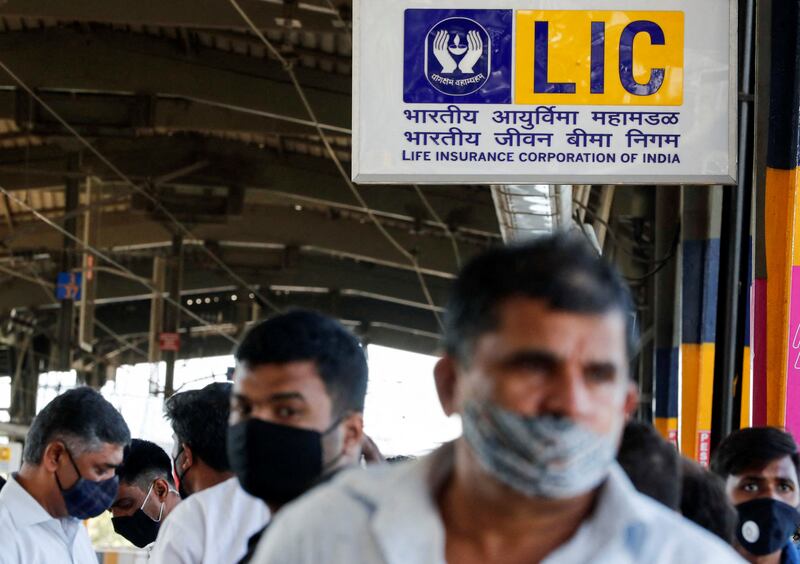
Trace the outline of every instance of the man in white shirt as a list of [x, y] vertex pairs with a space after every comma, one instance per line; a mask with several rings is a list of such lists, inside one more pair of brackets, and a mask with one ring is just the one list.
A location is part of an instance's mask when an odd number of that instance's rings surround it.
[[[295, 310], [261, 322], [250, 329], [237, 348], [235, 355], [237, 365], [228, 436], [228, 451], [231, 464], [244, 490], [265, 501], [273, 515], [282, 507], [345, 468], [358, 465], [362, 453], [364, 405], [368, 380], [368, 367], [364, 350], [354, 335], [336, 320], [313, 311]], [[248, 552], [239, 564], [249, 563], [263, 530], [248, 541]]]
[[133, 439], [130, 446], [126, 449], [123, 463], [117, 470], [120, 484], [117, 496], [109, 510], [113, 515], [112, 522], [115, 532], [139, 548], [150, 548], [155, 541], [161, 524], [181, 500], [175, 488], [170, 457], [162, 448], [151, 442], [140, 439]]
[[123, 449], [130, 441], [130, 433], [121, 415], [97, 391], [82, 387], [64, 393], [53, 400], [35, 418], [28, 433], [20, 472], [11, 476], [0, 494], [0, 564], [97, 564], [97, 559], [82, 521], [99, 515], [109, 507], [116, 496], [118, 483], [115, 471], [123, 459]]
[[619, 275], [580, 239], [560, 234], [523, 245], [492, 250], [471, 262], [455, 282], [445, 322], [445, 355], [435, 367], [436, 386], [446, 414], [461, 414], [464, 436], [420, 461], [372, 471], [349, 472], [284, 508], [264, 536], [253, 561], [258, 564], [419, 564], [614, 563], [683, 564], [688, 562], [719, 563], [740, 562], [730, 547], [634, 489], [614, 460], [625, 421], [637, 405], [637, 391], [628, 374], [629, 357], [634, 349], [629, 294]]
[[184, 499], [161, 525], [156, 542], [150, 555], [150, 562], [156, 564], [216, 564], [236, 562], [245, 554], [249, 537], [265, 526], [269, 518], [269, 512], [264, 502], [244, 492], [230, 469], [226, 449], [226, 439], [230, 406], [231, 384], [216, 383], [199, 390], [176, 394], [167, 401], [165, 410], [175, 435], [174, 465], [179, 490]]

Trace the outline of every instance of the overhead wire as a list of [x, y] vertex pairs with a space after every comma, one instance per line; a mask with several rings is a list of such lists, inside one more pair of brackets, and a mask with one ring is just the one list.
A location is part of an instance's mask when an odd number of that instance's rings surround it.
[[[29, 211], [36, 217], [72, 241], [78, 244], [84, 250], [129, 275], [133, 279], [138, 281], [157, 295], [183, 312], [190, 318], [204, 326], [214, 328], [214, 325], [208, 322], [183, 305], [180, 301], [180, 297], [175, 297], [167, 295], [123, 265], [103, 252], [90, 245], [49, 219], [43, 214], [30, 205], [18, 198], [5, 187], [0, 186], [0, 192]], [[221, 336], [236, 344], [236, 339], [221, 331], [215, 331]]]
[[[457, 268], [461, 268], [462, 262], [457, 240], [454, 234], [448, 225], [443, 221], [421, 189], [419, 185], [414, 184], [413, 187], [426, 209], [433, 219], [443, 229], [450, 240], [453, 248]], [[348, 30], [348, 25], [342, 16], [341, 11], [337, 8], [332, 0], [326, 0], [326, 4], [336, 13], [336, 17], [343, 29]], [[350, 40], [350, 48], [352, 51], [352, 28], [345, 34]]]
[[[639, 260], [648, 264], [654, 265], [654, 267], [644, 275], [636, 277], [623, 276], [624, 279], [631, 283], [644, 282], [662, 270], [675, 255], [680, 241], [680, 225], [678, 225], [670, 250], [660, 259], [650, 261], [640, 258]], [[595, 243], [589, 237], [583, 229], [579, 229], [588, 242], [593, 245]], [[572, 217], [579, 225], [581, 222], [576, 210]], [[614, 248], [620, 248], [616, 243]]]
[[450, 228], [441, 218], [432, 206], [419, 185], [414, 184], [413, 187], [418, 195], [423, 204], [426, 208], [428, 212], [434, 220], [445, 232], [451, 242], [457, 267], [461, 269], [462, 263], [457, 239]]
[[[52, 291], [57, 286], [43, 278], [35, 272], [28, 262], [21, 263], [29, 270], [30, 276], [25, 275], [12, 269], [7, 268], [0, 265], [0, 271], [4, 272], [12, 276], [37, 284], [51, 303], [58, 303], [58, 300], [53, 296]], [[134, 341], [130, 341], [121, 336], [116, 333], [109, 327], [95, 317], [94, 323], [101, 329], [123, 346], [125, 350], [132, 350], [149, 359], [149, 354], [138, 346]], [[142, 282], [141, 278], [137, 276], [136, 280]], [[102, 356], [102, 358], [107, 359], [108, 355]]]
[[251, 30], [262, 42], [270, 53], [277, 59], [290, 79], [329, 156], [344, 180], [349, 189], [370, 220], [384, 237], [409, 263], [415, 271], [424, 296], [430, 307], [441, 330], [445, 327], [439, 314], [435, 309], [435, 304], [416, 257], [394, 238], [377, 218], [363, 197], [353, 183], [320, 124], [315, 112], [308, 99], [302, 86], [297, 78], [292, 62], [286, 59], [268, 38], [262, 32], [236, 0], [228, 1], [239, 14]]
[[[57, 112], [38, 95], [35, 91], [0, 59], [0, 68], [34, 100], [40, 105], [85, 147], [126, 184], [153, 204], [177, 229], [180, 234], [187, 238], [197, 239], [197, 237], [164, 206], [159, 199], [141, 186], [135, 183], [89, 141], [74, 128]], [[237, 274], [220, 258], [207, 247], [203, 246], [204, 251], [214, 263], [239, 285], [245, 288], [258, 297], [259, 301], [277, 313], [282, 311], [256, 288], [249, 284]]]
[[[0, 271], [4, 272], [12, 276], [37, 284], [51, 303], [60, 303], [51, 293], [56, 286], [35, 273], [28, 263], [23, 263], [31, 273], [30, 277], [7, 267], [0, 266]], [[105, 324], [98, 319], [94, 319], [94, 323], [125, 348], [123, 350], [132, 350], [147, 358], [149, 356], [147, 352], [139, 348], [134, 341], [129, 341], [116, 333]], [[106, 360], [109, 355], [97, 355], [102, 359]]]
[[613, 243], [615, 248], [623, 252], [633, 260], [642, 263], [650, 265], [658, 265], [668, 262], [674, 255], [674, 251], [681, 232], [681, 224], [677, 225], [670, 251], [664, 257], [657, 259], [646, 259], [639, 256], [623, 245], [619, 237], [609, 223], [602, 218], [593, 210], [588, 206], [576, 201], [572, 201], [574, 205], [582, 209], [591, 216], [606, 229]]

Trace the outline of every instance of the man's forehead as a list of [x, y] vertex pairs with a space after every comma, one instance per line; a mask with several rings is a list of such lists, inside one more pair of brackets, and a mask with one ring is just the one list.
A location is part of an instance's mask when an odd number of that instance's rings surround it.
[[768, 479], [787, 479], [798, 483], [798, 476], [797, 469], [790, 456], [786, 456], [770, 461], [765, 464], [756, 464], [745, 468], [735, 476], [739, 478], [757, 477]]
[[250, 395], [267, 395], [277, 392], [312, 390], [325, 391], [325, 386], [314, 361], [295, 361], [282, 364], [264, 364], [251, 367], [243, 366], [238, 373], [237, 382], [235, 393]]
[[494, 330], [486, 334], [490, 339], [512, 345], [524, 346], [532, 344], [537, 347], [551, 349], [556, 353], [560, 348], [566, 353], [573, 352], [578, 348], [585, 350], [592, 350], [604, 356], [611, 355], [624, 355], [626, 344], [626, 321], [622, 313], [616, 310], [598, 313], [574, 312], [550, 309], [544, 301], [525, 298], [512, 298], [502, 303], [497, 313], [497, 324]]
[[111, 443], [103, 443], [100, 448], [83, 453], [78, 459], [87, 461], [94, 464], [103, 464], [117, 466], [123, 463], [124, 455], [124, 446]]

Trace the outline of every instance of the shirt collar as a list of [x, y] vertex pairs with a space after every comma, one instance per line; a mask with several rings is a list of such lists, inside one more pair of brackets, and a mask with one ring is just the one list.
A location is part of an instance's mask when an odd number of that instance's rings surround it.
[[21, 528], [55, 520], [18, 482], [16, 474], [12, 474], [9, 478], [7, 483], [0, 493], [0, 504], [6, 506], [12, 519], [17, 527]]
[[[372, 533], [389, 564], [417, 561], [444, 562], [445, 532], [434, 495], [452, 471], [455, 447], [451, 441], [426, 457], [388, 470], [387, 480], [351, 480], [346, 487], [370, 509]], [[599, 544], [621, 538], [627, 551], [634, 555], [641, 550], [645, 535], [644, 524], [646, 511], [637, 503], [638, 495], [622, 469], [614, 462], [605, 482], [599, 490], [595, 510], [586, 520], [579, 531], [582, 537], [589, 537]], [[419, 535], [420, 530], [428, 531], [426, 535]]]

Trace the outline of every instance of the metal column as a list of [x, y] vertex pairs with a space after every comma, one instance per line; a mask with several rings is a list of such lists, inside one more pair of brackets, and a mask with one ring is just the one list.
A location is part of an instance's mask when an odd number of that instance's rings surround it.
[[721, 271], [725, 272], [720, 288], [721, 306], [718, 313], [718, 324], [721, 332], [719, 344], [721, 362], [716, 367], [715, 380], [712, 446], [717, 444], [734, 429], [734, 420], [739, 421], [739, 414], [734, 412], [734, 398], [737, 376], [742, 374], [741, 351], [739, 346], [744, 336], [743, 324], [749, 324], [749, 319], [743, 320], [739, 310], [745, 310], [743, 300], [747, 287], [747, 280], [742, 281], [742, 270], [743, 254], [747, 255], [742, 243], [745, 238], [745, 210], [752, 186], [752, 138], [751, 89], [754, 16], [754, 0], [746, 0], [743, 50], [740, 81], [738, 185], [724, 190], [723, 209], [725, 225], [720, 264]]
[[[169, 296], [179, 304], [181, 299], [183, 255], [183, 238], [179, 235], [175, 235], [172, 242], [172, 252], [168, 264], [167, 274], [168, 278]], [[170, 397], [174, 392], [174, 367], [178, 352], [173, 350], [164, 351], [163, 357], [166, 364], [166, 372], [164, 398]], [[179, 334], [180, 322], [180, 311], [175, 304], [165, 304], [164, 333]]]
[[[677, 447], [678, 443], [679, 385], [680, 370], [679, 359], [681, 311], [680, 278], [681, 256], [679, 251], [655, 276], [655, 317], [655, 360], [654, 399], [655, 425], [662, 436]], [[661, 186], [656, 188], [655, 231], [655, 255], [659, 257], [667, 256], [674, 242], [673, 234], [679, 229], [680, 222], [681, 188]]]
[[[68, 297], [62, 300], [58, 320], [56, 369], [64, 371], [71, 369], [72, 361], [73, 332], [74, 320], [74, 300]], [[79, 204], [79, 179], [71, 176], [65, 179], [65, 212], [64, 229], [73, 236], [77, 236], [77, 218], [75, 212]], [[77, 263], [75, 256], [75, 241], [65, 236], [63, 240], [62, 253], [60, 263], [60, 270], [63, 274], [72, 272]], [[74, 158], [70, 164], [70, 170], [78, 169]]]

